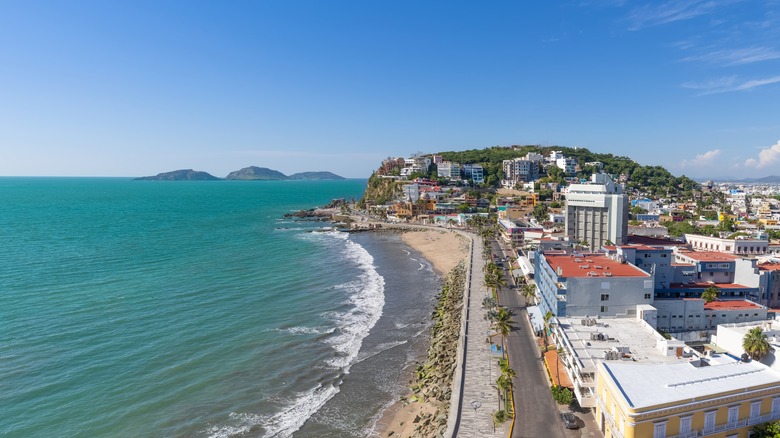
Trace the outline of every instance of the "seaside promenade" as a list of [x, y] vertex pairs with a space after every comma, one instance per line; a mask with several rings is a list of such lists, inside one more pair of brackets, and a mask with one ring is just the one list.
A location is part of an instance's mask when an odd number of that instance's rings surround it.
[[494, 356], [490, 349], [491, 344], [487, 340], [491, 331], [489, 321], [484, 317], [486, 313], [481, 304], [484, 298], [491, 295], [484, 283], [483, 267], [485, 263], [482, 257], [483, 247], [482, 241], [471, 234], [462, 233], [471, 240], [471, 253], [469, 257], [470, 266], [466, 291], [464, 298], [464, 315], [461, 335], [463, 343], [463, 349], [458, 358], [458, 366], [462, 368], [462, 381], [458, 383], [458, 374], [455, 378], [455, 385], [461, 384], [461, 388], [454, 388], [449, 421], [454, 422], [451, 437], [508, 437], [511, 421], [494, 426], [493, 413], [506, 407], [500, 406], [496, 381], [500, 374], [498, 363], [499, 356]]
[[495, 426], [492, 415], [500, 409], [507, 409], [499, 401], [498, 391], [496, 381], [500, 375], [498, 360], [501, 356], [492, 354], [488, 336], [491, 332], [489, 322], [485, 317], [486, 311], [482, 306], [483, 299], [491, 295], [484, 282], [484, 274], [483, 245], [482, 240], [473, 234], [462, 230], [444, 228], [435, 226], [411, 224], [392, 224], [370, 221], [372, 225], [386, 229], [427, 230], [441, 232], [455, 232], [467, 238], [470, 242], [467, 262], [468, 268], [462, 313], [461, 328], [455, 374], [453, 380], [453, 388], [445, 437], [489, 437], [504, 438], [509, 436], [511, 420]]

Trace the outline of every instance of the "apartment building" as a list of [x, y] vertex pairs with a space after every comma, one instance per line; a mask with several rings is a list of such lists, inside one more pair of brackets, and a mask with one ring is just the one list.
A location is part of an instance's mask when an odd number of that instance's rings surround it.
[[467, 179], [472, 179], [475, 184], [480, 184], [484, 183], [484, 170], [481, 165], [475, 164], [464, 164], [463, 169], [464, 177]]
[[461, 178], [461, 169], [460, 164], [448, 161], [444, 161], [437, 165], [437, 174], [439, 178], [445, 178], [451, 181], [459, 181]]
[[530, 182], [539, 179], [539, 166], [538, 162], [521, 158], [517, 158], [512, 160], [503, 160], [502, 165], [506, 183], [512, 186], [519, 182]]
[[654, 277], [635, 266], [616, 258], [607, 256], [602, 253], [569, 253], [561, 251], [547, 251], [536, 255], [535, 262], [535, 277], [540, 296], [540, 305], [543, 314], [550, 310], [555, 316], [604, 316], [627, 315], [639, 304], [650, 304], [653, 300]]
[[566, 235], [572, 240], [585, 243], [592, 249], [596, 249], [609, 242], [619, 245], [625, 243], [628, 231], [628, 198], [623, 192], [621, 186], [614, 183], [607, 174], [602, 173], [593, 175], [589, 184], [573, 184], [569, 186], [566, 195]]

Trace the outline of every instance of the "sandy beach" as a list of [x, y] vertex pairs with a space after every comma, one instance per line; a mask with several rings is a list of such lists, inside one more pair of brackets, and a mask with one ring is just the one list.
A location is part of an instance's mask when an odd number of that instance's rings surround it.
[[[466, 259], [469, 246], [468, 239], [457, 233], [444, 230], [432, 230], [428, 231], [410, 231], [403, 233], [402, 241], [419, 252], [431, 263], [437, 275], [443, 276], [451, 270], [460, 262]], [[424, 414], [432, 413], [436, 408], [429, 403], [398, 401], [385, 410], [382, 416], [375, 426], [372, 436], [379, 437], [411, 437], [414, 433], [414, 429], [418, 424], [414, 422], [415, 418]], [[405, 384], [413, 378], [414, 367], [410, 367], [403, 379]], [[411, 391], [405, 396], [408, 400], [412, 395]], [[419, 361], [424, 361], [424, 352]]]
[[431, 263], [436, 273], [440, 276], [444, 275], [457, 265], [460, 261], [465, 260], [468, 249], [468, 242], [466, 238], [455, 232], [443, 230], [433, 230], [429, 231], [411, 231], [403, 233], [402, 241], [422, 254], [424, 258]]

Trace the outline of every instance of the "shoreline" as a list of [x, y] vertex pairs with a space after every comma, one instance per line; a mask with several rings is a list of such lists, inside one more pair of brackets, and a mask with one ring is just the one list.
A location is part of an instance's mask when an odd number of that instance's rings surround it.
[[[417, 398], [410, 387], [415, 381], [415, 370], [426, 363], [433, 348], [430, 332], [424, 346], [412, 362], [407, 365], [403, 371], [400, 384], [408, 388], [400, 399], [394, 402], [382, 411], [369, 436], [374, 437], [408, 437], [415, 434], [415, 429], [421, 425], [421, 419], [426, 418], [428, 422], [439, 407], [435, 406], [435, 401], [409, 401]], [[469, 244], [466, 238], [457, 233], [445, 230], [395, 230], [401, 232], [401, 240], [407, 245], [422, 255], [432, 266], [435, 273], [444, 283], [446, 275], [461, 263], [465, 263], [467, 259]]]

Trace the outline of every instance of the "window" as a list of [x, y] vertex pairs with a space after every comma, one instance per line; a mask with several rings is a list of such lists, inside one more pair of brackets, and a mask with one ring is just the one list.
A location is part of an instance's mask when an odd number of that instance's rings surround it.
[[738, 421], [739, 415], [739, 405], [735, 405], [737, 406], [730, 406], [728, 409], [728, 415], [727, 422], [730, 423], [734, 423]]
[[714, 272], [709, 272], [710, 277], [713, 277], [714, 276]]
[[651, 294], [644, 294], [644, 299], [646, 299], [646, 300], [651, 298]]
[[716, 411], [708, 411], [710, 412], [705, 412], [704, 417], [704, 431], [706, 432], [710, 432], [714, 429], [715, 425], [716, 415]]
[[658, 423], [654, 423], [654, 429], [653, 438], [666, 438], [666, 426], [667, 422], [666, 421]]
[[750, 407], [750, 418], [756, 418], [760, 416], [761, 402], [760, 400], [756, 401], [751, 402]]
[[688, 416], [686, 417], [681, 417], [680, 420], [679, 435], [685, 434], [691, 432], [692, 420], [692, 416]]
[[773, 398], [771, 408], [771, 412], [774, 416], [775, 415], [780, 413], [780, 397], [778, 398]]
[[661, 254], [661, 257], [666, 258], [667, 256], [667, 254]]
[[600, 312], [608, 312], [608, 306], [601, 306], [600, 308]]
[[609, 299], [609, 294], [601, 294], [601, 301], [608, 301]]

